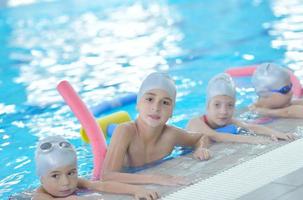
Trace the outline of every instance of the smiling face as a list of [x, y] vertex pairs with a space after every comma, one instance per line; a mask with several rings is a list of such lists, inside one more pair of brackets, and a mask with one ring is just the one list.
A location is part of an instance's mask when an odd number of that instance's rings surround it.
[[140, 118], [148, 125], [155, 128], [155, 127], [162, 126], [168, 121], [169, 117], [171, 117], [173, 110], [173, 102], [166, 91], [159, 89], [154, 89], [148, 91], [144, 94], [140, 100], [137, 105], [137, 107], [139, 114], [139, 118]]
[[44, 176], [41, 177], [41, 183], [44, 190], [48, 193], [54, 197], [66, 197], [74, 193], [77, 188], [78, 182], [78, 176], [77, 169], [76, 165], [70, 165], [58, 168], [57, 168], [49, 172]]
[[209, 101], [207, 109], [207, 117], [210, 124], [214, 128], [215, 128], [227, 125], [230, 123], [234, 112], [235, 99], [231, 97], [223, 95], [219, 95], [214, 97]]

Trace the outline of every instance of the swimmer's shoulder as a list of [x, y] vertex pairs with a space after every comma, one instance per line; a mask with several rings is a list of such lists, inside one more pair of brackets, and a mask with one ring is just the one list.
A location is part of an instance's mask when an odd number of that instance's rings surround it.
[[188, 131], [199, 131], [201, 126], [201, 124], [205, 123], [204, 122], [203, 117], [203, 115], [201, 116], [197, 116], [190, 119], [187, 124], [185, 129]]
[[135, 137], [137, 133], [136, 126], [134, 121], [132, 121], [128, 122], [122, 123], [118, 125], [115, 131], [115, 134], [121, 135], [120, 137], [122, 136], [124, 138], [126, 137], [131, 138]]
[[32, 200], [38, 200], [44, 197], [46, 197], [50, 196], [43, 188], [41, 185], [40, 187], [39, 187], [34, 191], [32, 196]]

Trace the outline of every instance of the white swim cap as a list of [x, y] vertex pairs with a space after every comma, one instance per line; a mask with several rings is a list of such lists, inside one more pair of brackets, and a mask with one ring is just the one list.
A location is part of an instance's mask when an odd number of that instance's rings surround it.
[[77, 157], [76, 152], [72, 144], [71, 144], [61, 136], [51, 136], [46, 138], [39, 141], [36, 151], [35, 156], [36, 166], [36, 170], [39, 177], [46, 175], [49, 172], [57, 168], [62, 167], [73, 164], [77, 165]]
[[154, 72], [154, 73], [149, 74], [142, 83], [138, 93], [137, 96], [137, 103], [138, 103], [143, 95], [147, 92], [154, 89], [160, 89], [166, 91], [173, 102], [173, 104], [175, 104], [176, 94], [176, 88], [174, 82], [167, 74], [158, 72]]
[[235, 99], [236, 97], [236, 92], [234, 83], [232, 79], [229, 74], [224, 73], [220, 73], [212, 78], [208, 83], [207, 90], [207, 102], [208, 102], [214, 97], [220, 95], [225, 95], [231, 97]]
[[255, 88], [256, 92], [259, 96], [265, 96], [269, 95], [271, 90], [275, 90], [279, 89], [284, 86], [288, 85], [290, 82], [290, 76], [287, 70], [284, 68], [278, 65], [271, 63], [265, 63], [258, 66], [252, 77], [252, 82]]

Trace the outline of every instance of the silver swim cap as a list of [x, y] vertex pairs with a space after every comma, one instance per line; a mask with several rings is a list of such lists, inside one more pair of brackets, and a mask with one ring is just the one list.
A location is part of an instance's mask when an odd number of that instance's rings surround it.
[[281, 67], [281, 66], [271, 63], [265, 63], [258, 66], [252, 77], [252, 83], [255, 89], [257, 94], [260, 96], [265, 96], [269, 95], [271, 90], [275, 90], [279, 89], [284, 86], [289, 84], [290, 82], [290, 76], [287, 70], [287, 69]]
[[73, 164], [77, 165], [77, 157], [76, 152], [72, 144], [71, 144], [61, 136], [51, 136], [46, 138], [39, 141], [35, 154], [36, 168], [37, 173], [39, 177], [46, 175], [49, 172], [57, 168], [62, 167]]
[[220, 95], [225, 95], [231, 97], [235, 99], [236, 97], [236, 92], [234, 83], [232, 79], [229, 74], [224, 73], [220, 73], [212, 78], [208, 83], [207, 90], [207, 102], [208, 102], [214, 97]]
[[173, 102], [173, 104], [175, 104], [176, 94], [176, 88], [174, 82], [167, 74], [158, 72], [154, 72], [154, 73], [149, 74], [142, 83], [138, 93], [137, 96], [137, 103], [138, 103], [143, 95], [147, 92], [154, 89], [160, 89], [166, 91]]

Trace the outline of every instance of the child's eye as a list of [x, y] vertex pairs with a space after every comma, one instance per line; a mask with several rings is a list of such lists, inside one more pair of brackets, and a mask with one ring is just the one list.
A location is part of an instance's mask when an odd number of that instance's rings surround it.
[[233, 108], [235, 106], [232, 104], [227, 105], [230, 107], [228, 108]]
[[58, 179], [60, 175], [58, 174], [54, 174], [50, 176], [53, 178]]
[[70, 176], [72, 176], [76, 174], [76, 171], [72, 170], [74, 171], [71, 171], [67, 174]]
[[150, 102], [154, 99], [151, 97], [147, 97], [146, 100]]
[[170, 105], [172, 104], [168, 101], [164, 100], [163, 103], [165, 105]]

